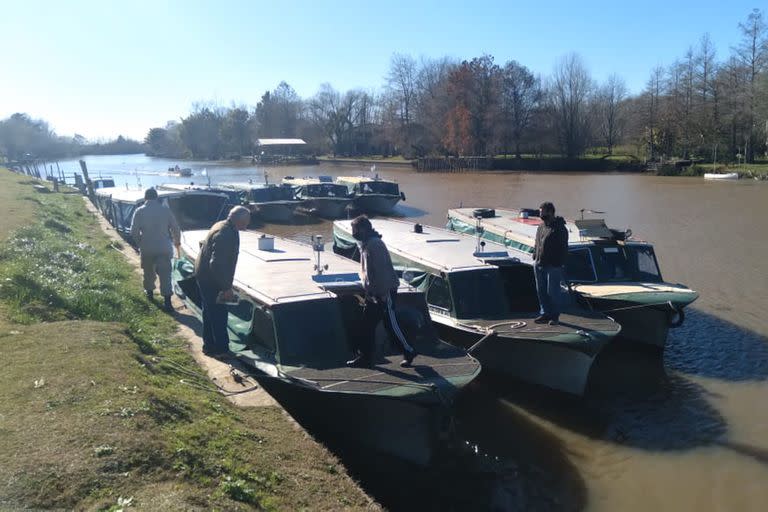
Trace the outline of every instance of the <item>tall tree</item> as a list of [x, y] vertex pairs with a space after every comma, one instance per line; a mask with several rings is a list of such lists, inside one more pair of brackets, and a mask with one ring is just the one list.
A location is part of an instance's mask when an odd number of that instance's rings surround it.
[[562, 58], [555, 68], [550, 88], [550, 100], [559, 142], [563, 154], [569, 158], [573, 158], [582, 154], [586, 148], [589, 140], [588, 102], [593, 88], [593, 82], [580, 57], [573, 53]]
[[525, 132], [529, 125], [534, 111], [538, 108], [543, 96], [540, 79], [536, 77], [524, 66], [514, 61], [509, 61], [502, 70], [500, 104], [502, 124], [501, 131], [503, 135], [505, 154], [508, 143], [514, 144], [516, 158], [521, 158], [520, 144]]
[[758, 79], [760, 74], [764, 72], [768, 63], [768, 32], [762, 11], [755, 9], [748, 15], [746, 22], [738, 24], [742, 34], [742, 41], [735, 49], [736, 54], [745, 70], [747, 87], [744, 101], [747, 114], [747, 134], [746, 138], [747, 146], [745, 157], [748, 162], [754, 162], [757, 128], [755, 115], [756, 107]]
[[617, 74], [612, 74], [608, 78], [605, 84], [600, 87], [596, 94], [597, 125], [600, 135], [607, 147], [608, 155], [613, 154], [613, 149], [619, 140], [624, 126], [623, 103], [626, 97], [627, 91], [624, 81]]

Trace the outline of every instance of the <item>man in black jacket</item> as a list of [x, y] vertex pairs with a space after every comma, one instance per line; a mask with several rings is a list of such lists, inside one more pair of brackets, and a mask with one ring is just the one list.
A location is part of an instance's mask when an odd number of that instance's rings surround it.
[[239, 231], [246, 229], [250, 221], [250, 210], [239, 205], [230, 211], [227, 219], [216, 223], [211, 229], [202, 244], [195, 265], [195, 274], [201, 296], [203, 333], [203, 351], [206, 355], [215, 356], [225, 354], [229, 349], [229, 340], [227, 330], [228, 313], [226, 303], [235, 299], [235, 294], [232, 288], [239, 250]]
[[535, 319], [535, 323], [548, 323], [555, 326], [559, 321], [561, 294], [561, 285], [564, 273], [563, 268], [565, 264], [568, 252], [568, 233], [563, 217], [555, 217], [555, 208], [552, 202], [543, 202], [540, 207], [540, 216], [542, 221], [537, 230], [534, 251], [534, 267], [537, 292], [540, 304], [540, 316]]

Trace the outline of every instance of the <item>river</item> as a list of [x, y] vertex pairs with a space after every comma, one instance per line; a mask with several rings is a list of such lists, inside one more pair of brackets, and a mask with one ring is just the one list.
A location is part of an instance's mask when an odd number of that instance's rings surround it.
[[[631, 228], [636, 236], [653, 242], [665, 280], [683, 283], [701, 293], [682, 327], [672, 331], [663, 358], [640, 352], [611, 351], [599, 359], [584, 399], [574, 399], [520, 385], [482, 380], [459, 402], [459, 429], [468, 446], [483, 462], [472, 476], [455, 469], [425, 484], [412, 475], [388, 485], [363, 467], [351, 468], [376, 498], [393, 508], [488, 508], [520, 510], [763, 510], [768, 502], [768, 268], [768, 183], [744, 180], [736, 182], [709, 182], [695, 178], [660, 177], [632, 174], [532, 173], [420, 174], [404, 167], [378, 166], [380, 176], [397, 180], [408, 199], [397, 207], [397, 215], [426, 224], [445, 225], [447, 208], [459, 206], [487, 206], [536, 207], [545, 200], [554, 202], [560, 215], [577, 218], [581, 208], [605, 211], [610, 226]], [[166, 172], [176, 161], [130, 155], [85, 158], [92, 175], [113, 176], [120, 185], [149, 185], [165, 182], [263, 181], [265, 170], [272, 183], [287, 175], [354, 175], [369, 171], [367, 166], [262, 167], [202, 162], [177, 162], [195, 171], [193, 178], [173, 178]], [[320, 221], [288, 226], [263, 226], [264, 231], [304, 240], [314, 233], [331, 238], [331, 222]], [[67, 175], [76, 170], [75, 162], [59, 162]], [[421, 497], [409, 497], [415, 488]]]

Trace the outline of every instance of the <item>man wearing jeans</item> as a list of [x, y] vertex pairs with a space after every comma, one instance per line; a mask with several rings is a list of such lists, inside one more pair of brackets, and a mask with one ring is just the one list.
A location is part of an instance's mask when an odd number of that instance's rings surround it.
[[555, 326], [559, 321], [561, 294], [561, 283], [563, 279], [563, 268], [565, 264], [568, 252], [568, 233], [563, 217], [555, 217], [555, 208], [552, 202], [543, 202], [540, 207], [540, 217], [542, 221], [537, 230], [534, 251], [534, 269], [537, 292], [540, 304], [540, 316], [535, 319], [535, 323], [548, 323]]
[[216, 223], [211, 229], [202, 243], [195, 265], [195, 274], [201, 297], [202, 310], [203, 352], [210, 356], [218, 356], [227, 353], [229, 349], [229, 339], [227, 329], [228, 312], [226, 303], [235, 299], [233, 282], [239, 251], [239, 231], [246, 229], [250, 221], [250, 212], [246, 207], [238, 206], [230, 211], [227, 219]]

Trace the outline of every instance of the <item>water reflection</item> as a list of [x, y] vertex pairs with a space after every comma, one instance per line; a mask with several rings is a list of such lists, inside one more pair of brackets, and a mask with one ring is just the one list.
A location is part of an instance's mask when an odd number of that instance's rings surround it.
[[768, 338], [752, 331], [697, 309], [689, 308], [685, 324], [681, 328], [670, 331], [670, 337], [664, 356], [665, 361], [669, 368], [691, 375], [735, 381], [760, 380], [768, 379]]

